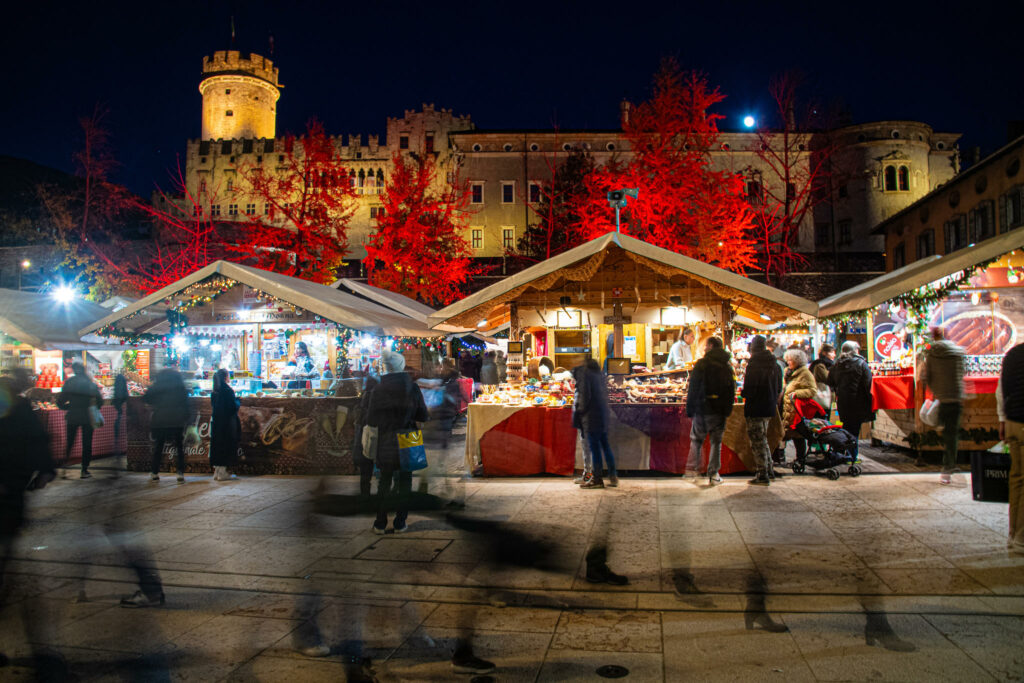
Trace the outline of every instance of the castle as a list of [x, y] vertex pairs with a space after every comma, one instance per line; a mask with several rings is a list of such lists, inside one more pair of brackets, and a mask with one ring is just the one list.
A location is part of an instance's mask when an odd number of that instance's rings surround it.
[[[477, 258], [498, 258], [514, 246], [527, 227], [539, 221], [534, 209], [539, 201], [541, 185], [551, 179], [551, 159], [563, 159], [574, 149], [586, 149], [600, 165], [616, 155], [629, 155], [629, 146], [619, 130], [481, 130], [467, 117], [426, 104], [419, 110], [406, 110], [401, 118], [387, 118], [385, 141], [374, 135], [331, 136], [338, 152], [348, 169], [360, 203], [350, 223], [351, 257], [363, 258], [362, 244], [380, 210], [379, 194], [396, 153], [434, 154], [442, 181], [455, 173], [470, 184], [472, 213], [465, 236]], [[817, 205], [801, 224], [796, 250], [809, 254], [869, 254], [881, 258], [884, 240], [871, 232], [874, 227], [955, 176], [959, 170], [958, 134], [937, 132], [923, 122], [885, 121], [842, 127], [825, 133], [836, 147], [831, 162], [844, 169], [841, 182], [830, 188], [831, 200]], [[239, 171], [252, 166], [273, 169], [284, 160], [283, 140], [276, 135], [276, 108], [281, 92], [278, 69], [271, 60], [253, 53], [246, 59], [236, 51], [219, 51], [204, 59], [199, 90], [202, 96], [202, 135], [187, 143], [185, 179], [188, 192], [221, 221], [268, 213], [268, 208], [250, 194]], [[723, 132], [711, 155], [713, 168], [731, 170], [745, 177], [751, 201], [755, 201], [774, 176], [756, 152], [763, 141], [753, 132]], [[811, 138], [800, 144], [797, 172], [811, 163]], [[624, 102], [623, 117], [630, 110]]]

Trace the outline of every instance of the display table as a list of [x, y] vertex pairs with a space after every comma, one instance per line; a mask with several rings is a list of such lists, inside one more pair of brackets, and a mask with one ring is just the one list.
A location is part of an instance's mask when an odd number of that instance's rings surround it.
[[914, 405], [915, 382], [913, 374], [909, 373], [904, 375], [882, 376], [873, 377], [871, 390], [872, 398], [872, 410], [877, 411], [881, 409], [894, 410], [912, 409]]
[[[63, 463], [67, 437], [65, 410], [40, 410], [35, 412], [49, 436], [50, 453], [55, 462], [67, 465], [80, 462], [82, 453], [81, 431], [77, 431], [75, 441], [68, 462]], [[107, 405], [100, 408], [105, 422], [103, 427], [94, 430], [92, 442], [92, 459], [118, 454], [125, 452], [127, 441], [124, 420], [122, 420], [121, 433], [116, 441], [114, 431], [117, 412], [113, 406]]]
[[[518, 476], [543, 473], [567, 475], [582, 467], [582, 447], [571, 422], [572, 406], [556, 407], [510, 406], [494, 404], [470, 404], [468, 411], [466, 458], [470, 468], [481, 462], [485, 475]], [[618, 470], [652, 470], [682, 474], [690, 448], [689, 438], [691, 423], [682, 405], [637, 404], [612, 404], [608, 435]], [[736, 406], [727, 422], [723, 440], [721, 474], [754, 470], [742, 406]], [[770, 424], [768, 445], [774, 450], [781, 441], [783, 434], [781, 422], [777, 415]], [[706, 441], [702, 461], [702, 470], [706, 465], [710, 445]]]
[[[360, 399], [356, 397], [346, 398], [280, 398], [245, 396], [240, 399], [239, 419], [241, 424], [238, 464], [231, 469], [239, 474], [352, 474], [357, 471], [352, 458], [353, 428], [359, 409]], [[150, 467], [152, 448], [150, 425], [151, 409], [139, 397], [132, 397], [127, 404], [128, 435], [127, 439], [128, 469], [147, 472]], [[194, 417], [191, 423], [198, 427], [200, 444], [186, 448], [186, 471], [191, 472], [212, 473], [209, 455], [212, 406], [209, 397], [195, 397], [187, 399]], [[161, 469], [169, 472], [175, 466], [173, 445], [167, 443], [162, 454]]]

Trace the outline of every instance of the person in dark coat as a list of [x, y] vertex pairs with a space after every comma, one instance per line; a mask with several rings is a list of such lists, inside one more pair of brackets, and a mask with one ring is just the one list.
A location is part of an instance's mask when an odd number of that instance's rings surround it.
[[574, 402], [572, 410], [572, 425], [578, 431], [582, 446], [583, 466], [583, 471], [580, 477], [574, 479], [574, 483], [582, 485], [590, 481], [593, 477], [593, 459], [589, 443], [583, 428], [582, 418], [579, 412], [579, 407], [582, 397], [587, 370], [585, 364], [576, 367], [571, 370], [574, 382]]
[[177, 483], [185, 483], [184, 429], [189, 420], [188, 392], [180, 373], [172, 368], [166, 368], [158, 373], [153, 383], [145, 393], [143, 400], [152, 407], [150, 426], [154, 445], [152, 458], [151, 481], [159, 480], [159, 472], [163, 449], [166, 442], [170, 441], [174, 446], [177, 457]]
[[[0, 378], [0, 592], [6, 604], [13, 605], [21, 597], [10, 593], [11, 585], [7, 583], [6, 564], [11, 555], [16, 538], [25, 521], [25, 490], [40, 489], [56, 477], [55, 466], [50, 456], [47, 432], [34, 414], [29, 401], [21, 395], [33, 385], [26, 369], [16, 368], [12, 375]], [[23, 612], [29, 643], [42, 642], [34, 627], [36, 610], [26, 608]], [[0, 653], [0, 666], [6, 663], [6, 657]]]
[[232, 388], [228, 383], [228, 370], [221, 368], [214, 374], [213, 389], [211, 396], [212, 416], [210, 447], [210, 455], [211, 465], [215, 468], [214, 480], [223, 481], [229, 478], [227, 468], [235, 465], [237, 461], [238, 445], [240, 439], [241, 427], [238, 415], [239, 403]]
[[442, 448], [447, 448], [455, 422], [461, 412], [460, 408], [463, 401], [468, 403], [471, 398], [463, 395], [462, 385], [459, 381], [460, 377], [453, 360], [445, 358], [442, 364], [441, 376], [443, 397], [441, 404], [435, 411], [435, 416], [439, 422], [439, 426], [442, 436]]
[[845, 430], [854, 436], [855, 442], [853, 456], [857, 456], [857, 442], [862, 424], [873, 421], [872, 398], [871, 390], [872, 382], [872, 374], [867, 362], [859, 353], [860, 345], [853, 341], [847, 341], [842, 345], [840, 356], [828, 373], [828, 383], [834, 394], [839, 416]]
[[[120, 445], [121, 429], [124, 413], [124, 407], [128, 400], [129, 394], [127, 379], [122, 371], [115, 377], [113, 398], [111, 402], [117, 413], [114, 429], [115, 443], [115, 449]], [[124, 455], [124, 451], [119, 451], [119, 455]]]
[[362, 432], [367, 420], [370, 400], [374, 390], [379, 384], [379, 378], [370, 367], [365, 372], [359, 412], [354, 424], [353, 458], [360, 475], [360, 494], [367, 499], [370, 495], [374, 465], [374, 461], [364, 454], [362, 443]]
[[385, 352], [382, 357], [386, 373], [371, 394], [366, 424], [378, 428], [377, 464], [381, 472], [378, 490], [378, 513], [372, 529], [377, 534], [385, 533], [387, 522], [387, 506], [393, 478], [398, 478], [398, 505], [393, 522], [394, 533], [401, 533], [407, 530], [406, 522], [408, 511], [406, 500], [411, 491], [412, 473], [400, 470], [400, 459], [397, 432], [417, 429], [417, 422], [425, 422], [430, 418], [420, 389], [405, 370], [405, 358], [399, 353]]
[[602, 476], [604, 463], [608, 465], [608, 485], [612, 487], [619, 486], [614, 457], [608, 440], [607, 431], [610, 418], [606, 380], [597, 361], [593, 359], [588, 359], [579, 404], [575, 407], [583, 430], [587, 436], [593, 459], [593, 476], [591, 480], [581, 484], [581, 488], [604, 488], [605, 484]]
[[755, 478], [748, 483], [756, 485], [769, 486], [772, 464], [771, 455], [767, 437], [770, 420], [778, 414], [777, 406], [782, 392], [783, 384], [782, 372], [773, 353], [767, 349], [765, 337], [761, 335], [755, 335], [749, 345], [750, 358], [747, 364], [741, 396], [744, 400], [744, 413], [747, 425], [747, 432], [757, 470]]
[[87, 373], [84, 365], [77, 361], [72, 364], [73, 376], [66, 381], [56, 399], [57, 405], [66, 412], [66, 440], [64, 458], [62, 466], [67, 467], [77, 432], [81, 429], [82, 439], [82, 454], [80, 478], [85, 479], [91, 476], [88, 470], [91, 460], [92, 451], [93, 427], [89, 407], [102, 405], [102, 397], [99, 389]]
[[996, 393], [997, 414], [1000, 425], [1000, 437], [1008, 444], [1011, 461], [1008, 481], [1009, 505], [1009, 531], [1007, 545], [1010, 553], [1024, 556], [1024, 447], [1024, 383], [1024, 344], [1018, 344], [1005, 354]]
[[705, 439], [710, 439], [710, 450], [707, 472], [711, 486], [719, 485], [723, 481], [719, 473], [721, 462], [721, 447], [726, 421], [732, 410], [735, 399], [736, 382], [731, 363], [731, 356], [724, 348], [723, 340], [710, 336], [705, 343], [705, 354], [694, 366], [689, 378], [686, 406], [687, 415], [691, 418], [690, 447], [684, 477], [696, 480], [701, 460], [701, 453]]

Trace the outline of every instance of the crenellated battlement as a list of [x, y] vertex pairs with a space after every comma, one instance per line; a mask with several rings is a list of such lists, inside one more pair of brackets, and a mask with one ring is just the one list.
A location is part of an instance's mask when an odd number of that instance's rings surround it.
[[212, 58], [204, 55], [202, 70], [204, 76], [211, 76], [220, 73], [241, 73], [253, 76], [268, 82], [276, 87], [283, 87], [279, 82], [279, 69], [273, 66], [273, 61], [255, 53], [250, 53], [248, 58], [241, 57], [240, 52], [233, 50], [226, 51], [215, 51]]

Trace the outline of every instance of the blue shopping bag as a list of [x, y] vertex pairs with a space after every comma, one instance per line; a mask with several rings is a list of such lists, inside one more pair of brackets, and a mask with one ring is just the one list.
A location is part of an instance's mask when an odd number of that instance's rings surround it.
[[399, 462], [401, 471], [415, 471], [428, 467], [423, 439], [422, 431], [417, 429], [397, 433], [399, 452]]

